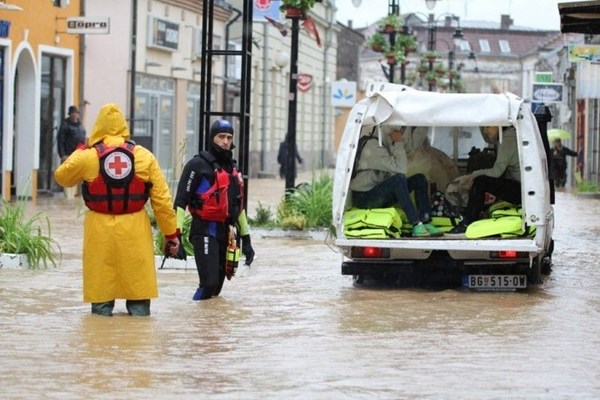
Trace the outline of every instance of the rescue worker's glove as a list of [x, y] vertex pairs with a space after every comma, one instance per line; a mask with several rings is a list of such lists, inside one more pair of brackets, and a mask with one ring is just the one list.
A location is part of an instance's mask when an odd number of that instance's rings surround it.
[[163, 247], [163, 251], [165, 256], [183, 260], [187, 259], [181, 236], [181, 232], [178, 228], [175, 234], [171, 236], [165, 237], [165, 241]]
[[244, 254], [245, 258], [245, 265], [246, 265], [250, 266], [253, 261], [255, 254], [255, 253], [252, 247], [251, 242], [250, 236], [249, 234], [241, 237], [242, 245], [242, 254]]

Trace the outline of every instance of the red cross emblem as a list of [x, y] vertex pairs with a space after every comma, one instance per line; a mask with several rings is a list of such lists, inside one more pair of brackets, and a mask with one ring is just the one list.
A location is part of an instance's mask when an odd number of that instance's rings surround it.
[[132, 169], [131, 159], [122, 153], [118, 152], [113, 152], [107, 156], [104, 162], [104, 168], [108, 176], [114, 179], [122, 179], [129, 175]]

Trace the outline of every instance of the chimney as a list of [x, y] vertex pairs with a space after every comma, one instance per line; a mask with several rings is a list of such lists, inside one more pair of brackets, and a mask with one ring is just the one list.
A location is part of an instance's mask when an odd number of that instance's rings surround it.
[[351, 29], [353, 28], [353, 20], [348, 20], [347, 23], [347, 27]]
[[500, 29], [503, 30], [508, 30], [513, 23], [513, 21], [510, 17], [510, 15], [504, 14], [502, 15], [501, 16], [501, 24]]

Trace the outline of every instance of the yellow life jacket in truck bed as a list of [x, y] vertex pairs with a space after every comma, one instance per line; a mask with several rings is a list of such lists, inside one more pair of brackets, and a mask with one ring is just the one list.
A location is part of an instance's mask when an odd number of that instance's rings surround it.
[[345, 212], [344, 217], [344, 233], [347, 237], [360, 238], [386, 238], [390, 237], [397, 238], [402, 234], [400, 234], [406, 224], [410, 225], [403, 210], [396, 207], [387, 207], [389, 208], [367, 209], [351, 209]]

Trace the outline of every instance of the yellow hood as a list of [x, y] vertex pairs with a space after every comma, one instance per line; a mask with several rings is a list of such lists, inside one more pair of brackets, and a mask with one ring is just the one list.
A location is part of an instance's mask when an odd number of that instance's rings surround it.
[[110, 103], [103, 106], [100, 110], [89, 139], [89, 145], [91, 146], [97, 143], [106, 141], [109, 145], [117, 144], [129, 139], [130, 135], [127, 122], [118, 105], [113, 103]]

